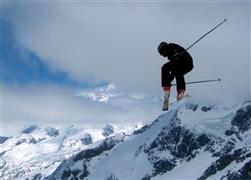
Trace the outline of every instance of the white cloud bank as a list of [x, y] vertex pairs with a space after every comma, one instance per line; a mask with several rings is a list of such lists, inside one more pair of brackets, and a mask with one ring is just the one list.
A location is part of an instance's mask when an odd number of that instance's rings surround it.
[[249, 95], [250, 73], [249, 58], [250, 44], [249, 38], [250, 30], [249, 2], [179, 2], [175, 3], [165, 2], [132, 2], [128, 3], [122, 2], [86, 2], [64, 3], [25, 2], [21, 3], [4, 3], [4, 18], [11, 23], [18, 41], [22, 46], [37, 53], [52, 70], [63, 70], [76, 80], [87, 80], [91, 82], [97, 80], [105, 80], [113, 82], [122, 88], [137, 91], [149, 92], [157, 94], [161, 92], [160, 83], [160, 67], [164, 62], [158, 54], [156, 49], [160, 41], [175, 42], [187, 47], [226, 17], [229, 21], [213, 32], [195, 46], [190, 51], [194, 59], [195, 69], [187, 76], [187, 80], [201, 80], [221, 77], [224, 81], [220, 84], [214, 84], [192, 85], [188, 87], [189, 93], [206, 97], [229, 98], [245, 98]]
[[[251, 80], [250, 71], [250, 4], [246, 2], [221, 3], [217, 2], [170, 3], [144, 2], [133, 3], [117, 2], [104, 3], [98, 2], [94, 3], [88, 2], [69, 3], [19, 2], [12, 3], [4, 2], [4, 19], [11, 23], [18, 43], [23, 47], [33, 51], [49, 66], [52, 71], [63, 70], [72, 78], [76, 80], [86, 80], [90, 82], [105, 80], [115, 83], [119, 88], [146, 93], [161, 94], [160, 81], [160, 67], [164, 62], [157, 53], [157, 45], [162, 41], [175, 42], [187, 47], [222, 20], [229, 16], [229, 21], [206, 37], [189, 51], [194, 58], [195, 70], [186, 76], [188, 81], [208, 79], [220, 77], [224, 80], [220, 83], [212, 83], [187, 86], [188, 94], [208, 99], [214, 98], [222, 100], [227, 99], [233, 100], [250, 97], [249, 90]], [[34, 124], [59, 125], [76, 124], [82, 126], [92, 126], [103, 127], [106, 123], [126, 125], [152, 120], [161, 113], [161, 106], [159, 102], [152, 103], [144, 100], [131, 104], [127, 102], [127, 97], [120, 99], [122, 106], [114, 106], [118, 101], [108, 105], [95, 102], [87, 102], [79, 97], [74, 96], [72, 90], [49, 86], [45, 87], [31, 85], [30, 87], [4, 87], [3, 102], [3, 134], [12, 134], [11, 131], [16, 131], [20, 126]]]
[[[40, 126], [66, 127], [73, 124], [77, 127], [84, 128], [102, 129], [106, 124], [111, 124], [123, 129], [127, 127], [131, 128], [136, 125], [144, 124], [156, 118], [161, 112], [160, 108], [161, 104], [158, 99], [143, 95], [139, 96], [120, 93], [115, 90], [104, 92], [98, 89], [93, 89], [77, 91], [60, 87], [50, 86], [45, 87], [32, 85], [23, 88], [17, 87], [3, 87], [2, 128], [1, 135], [12, 135], [18, 133], [24, 127], [34, 124]], [[90, 95], [98, 97], [99, 100], [105, 99], [109, 101], [94, 101], [90, 99]]]

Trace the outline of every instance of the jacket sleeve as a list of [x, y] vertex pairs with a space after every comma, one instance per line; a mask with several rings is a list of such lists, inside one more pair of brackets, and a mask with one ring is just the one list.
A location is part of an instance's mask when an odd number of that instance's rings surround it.
[[173, 43], [169, 43], [167, 47], [167, 56], [170, 61], [173, 61], [177, 58], [175, 57], [178, 53], [179, 55], [179, 48], [180, 50], [179, 46]]
[[190, 56], [186, 50], [182, 47], [178, 45], [173, 43], [169, 43], [167, 49], [168, 49], [167, 54], [168, 59], [171, 61], [172, 61], [176, 60], [176, 56], [180, 54], [181, 54], [181, 57], [186, 59], [186, 56]]

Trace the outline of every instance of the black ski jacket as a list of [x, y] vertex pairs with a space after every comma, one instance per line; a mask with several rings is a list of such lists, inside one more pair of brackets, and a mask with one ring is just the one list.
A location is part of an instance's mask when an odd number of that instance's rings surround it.
[[193, 60], [190, 54], [181, 46], [174, 43], [169, 43], [167, 46], [166, 50], [167, 56], [170, 61], [169, 64], [171, 65], [173, 73], [174, 72], [180, 74], [185, 74], [193, 69]]

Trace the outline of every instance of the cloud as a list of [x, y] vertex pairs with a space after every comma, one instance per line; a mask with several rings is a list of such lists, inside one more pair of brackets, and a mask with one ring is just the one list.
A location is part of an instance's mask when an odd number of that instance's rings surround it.
[[155, 93], [160, 93], [160, 67], [164, 62], [158, 54], [156, 49], [159, 42], [164, 40], [177, 43], [187, 47], [218, 23], [226, 17], [230, 18], [228, 22], [210, 34], [190, 50], [194, 59], [195, 69], [185, 78], [189, 81], [222, 77], [224, 81], [220, 84], [191, 85], [187, 88], [190, 94], [208, 97], [225, 98], [247, 98], [249, 91], [250, 83], [249, 48], [250, 42], [248, 38], [250, 33], [249, 4], [244, 2], [196, 2], [190, 3], [180, 2], [176, 3], [160, 2], [153, 3], [135, 2], [128, 3], [122, 2], [107, 3], [103, 2], [61, 3], [48, 3], [31, 2], [27, 3], [19, 3], [7, 4], [4, 10], [5, 19], [12, 24], [18, 42], [23, 46], [33, 51], [39, 56], [44, 59], [46, 64], [54, 71], [60, 70], [68, 73], [71, 78], [78, 80], [86, 80], [90, 82], [104, 80], [113, 82], [123, 89]]
[[111, 102], [99, 102], [91, 101], [79, 95], [82, 94], [95, 93], [100, 92], [100, 95], [105, 95], [99, 90], [92, 89], [76, 90], [50, 85], [45, 86], [32, 84], [32, 85], [20, 87], [20, 86], [3, 86], [2, 127], [2, 135], [12, 135], [18, 133], [24, 126], [28, 126], [32, 124], [43, 126], [65, 127], [73, 124], [78, 127], [85, 128], [92, 128], [101, 129], [107, 124], [111, 124], [123, 128], [128, 127], [132, 127], [139, 124], [146, 123], [153, 120], [161, 113], [159, 108], [161, 105], [160, 101], [154, 101], [150, 98], [146, 97], [146, 99], [143, 99], [135, 97], [133, 98], [129, 95], [125, 94], [121, 96], [120, 93], [113, 92], [117, 98], [112, 98]]

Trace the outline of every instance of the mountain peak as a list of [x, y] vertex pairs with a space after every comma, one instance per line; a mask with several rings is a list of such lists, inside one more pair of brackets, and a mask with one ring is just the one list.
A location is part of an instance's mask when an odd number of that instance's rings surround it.
[[[28, 151], [27, 146], [33, 146], [32, 153], [37, 152], [35, 147], [39, 144], [39, 152], [43, 151], [42, 156], [33, 157], [32, 162], [37, 164], [46, 163], [52, 166], [37, 167], [33, 165], [26, 167], [31, 173], [25, 172], [25, 177], [32, 179], [36, 178], [52, 180], [57, 179], [82, 179], [87, 178], [91, 180], [102, 179], [140, 179], [144, 180], [155, 179], [197, 179], [201, 180], [208, 179], [251, 179], [251, 148], [250, 144], [251, 138], [250, 122], [251, 116], [251, 107], [249, 102], [240, 107], [222, 108], [215, 106], [196, 103], [189, 99], [184, 99], [173, 104], [168, 111], [162, 114], [153, 121], [131, 134], [118, 133], [112, 132], [113, 126], [108, 124], [101, 133], [108, 132], [107, 137], [98, 141], [92, 141], [93, 134], [84, 132], [72, 127], [68, 127], [64, 129], [58, 129], [58, 136], [51, 136], [38, 142], [35, 137], [35, 143], [28, 143], [25, 141], [17, 145], [19, 152], [21, 148], [26, 148], [27, 153], [22, 149], [22, 154], [33, 154]], [[19, 172], [16, 177], [24, 177], [23, 173], [23, 169], [10, 170], [10, 164], [5, 160], [11, 156], [15, 156], [14, 152], [18, 152], [14, 147], [12, 152], [7, 150], [2, 152], [3, 162], [0, 169], [2, 174], [9, 174], [4, 177], [13, 177], [8, 173]], [[32, 140], [32, 137], [36, 134], [37, 130], [29, 134], [25, 134], [27, 140]], [[63, 157], [58, 156], [65, 152], [67, 155]], [[10, 142], [10, 138], [3, 143]], [[49, 145], [46, 149], [45, 144]], [[26, 165], [30, 163], [26, 161]]]
[[102, 88], [101, 87], [101, 91], [109, 92], [110, 91], [116, 90], [118, 88], [114, 85], [116, 84], [111, 83], [107, 85]]
[[[89, 179], [107, 179], [111, 178], [116, 179], [205, 179], [211, 178], [216, 179], [233, 179], [239, 177], [251, 178], [250, 173], [251, 148], [247, 146], [244, 140], [234, 136], [229, 137], [224, 134], [224, 130], [229, 127], [242, 107], [238, 109], [232, 109], [222, 112], [216, 108], [212, 108], [206, 111], [201, 104], [195, 112], [193, 107], [188, 109], [184, 100], [173, 105], [168, 112], [161, 114], [155, 121], [135, 132], [131, 135], [111, 146], [102, 140], [102, 146], [98, 145], [93, 145], [94, 149], [89, 151], [85, 150], [81, 152], [74, 157], [62, 163], [56, 171], [46, 179], [60, 178], [69, 179], [80, 179], [86, 177]], [[251, 115], [246, 107], [245, 117]], [[76, 164], [84, 164], [80, 167]], [[197, 168], [193, 168], [196, 164]]]
[[26, 134], [30, 134], [32, 132], [39, 127], [36, 125], [31, 125], [25, 128], [24, 129], [23, 131], [22, 129], [22, 133]]

